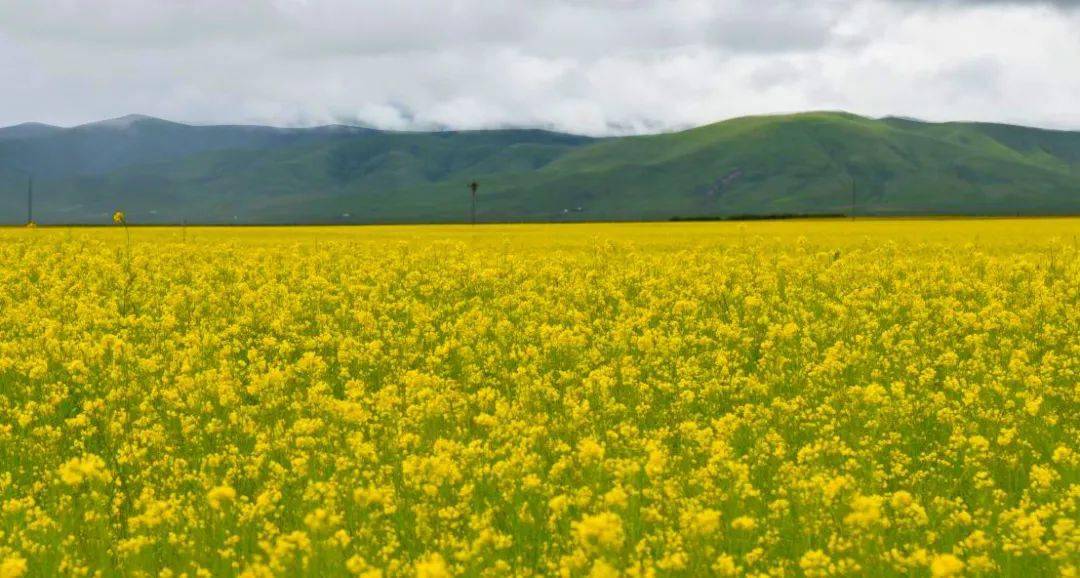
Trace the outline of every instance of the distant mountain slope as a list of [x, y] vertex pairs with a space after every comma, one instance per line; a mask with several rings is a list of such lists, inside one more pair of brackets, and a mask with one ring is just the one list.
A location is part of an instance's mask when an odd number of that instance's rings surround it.
[[0, 140], [30, 139], [50, 135], [65, 130], [59, 127], [40, 123], [29, 122], [13, 126], [0, 128]]
[[52, 127], [0, 129], [0, 220], [17, 223], [25, 213], [24, 190], [27, 170], [35, 174], [37, 217], [44, 222], [105, 222], [113, 210], [123, 208], [134, 222], [387, 222], [464, 220], [468, 213], [467, 182], [480, 180], [480, 218], [487, 220], [570, 220], [657, 219], [754, 214], [836, 214], [854, 210], [860, 214], [1028, 214], [1080, 212], [1080, 133], [978, 123], [930, 123], [894, 118], [875, 120], [843, 113], [808, 113], [741, 118], [681, 132], [637, 137], [598, 139], [534, 130], [402, 133], [341, 126], [298, 129], [240, 126], [190, 126], [137, 115], [69, 129]]
[[139, 115], [93, 123], [72, 128], [40, 130], [34, 138], [0, 140], [0, 166], [16, 166], [48, 178], [105, 174], [123, 167], [146, 163], [173, 161], [203, 152], [239, 149], [266, 149], [329, 141], [372, 132], [368, 129], [353, 127], [321, 127], [309, 129], [286, 129], [257, 126], [192, 126]]

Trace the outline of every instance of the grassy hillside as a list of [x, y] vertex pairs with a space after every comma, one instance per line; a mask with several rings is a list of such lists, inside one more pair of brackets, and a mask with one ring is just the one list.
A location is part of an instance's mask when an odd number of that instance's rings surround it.
[[277, 129], [262, 127], [194, 127], [139, 116], [71, 129], [24, 130], [32, 136], [0, 138], [0, 186], [7, 192], [0, 201], [0, 219], [15, 222], [24, 216], [22, 169], [33, 169], [38, 181], [38, 216], [45, 222], [99, 222], [120, 207], [136, 222], [383, 222], [464, 220], [468, 214], [467, 182], [481, 181], [480, 217], [485, 220], [576, 220], [659, 219], [756, 214], [832, 214], [852, 211], [861, 214], [1023, 214], [1080, 212], [1080, 133], [1041, 130], [1015, 126], [967, 123], [930, 124], [900, 119], [875, 120], [842, 113], [806, 114], [741, 118], [677, 133], [625, 138], [596, 139], [532, 130], [425, 133], [394, 133], [355, 128]]
[[618, 206], [630, 216], [637, 214], [658, 219], [666, 214], [709, 215], [771, 213], [831, 213], [851, 211], [853, 187], [858, 213], [993, 212], [1075, 211], [1080, 205], [1077, 161], [1068, 145], [1080, 146], [1080, 135], [1017, 128], [1026, 140], [1024, 148], [994, 139], [981, 125], [944, 125], [911, 124], [904, 126], [842, 114], [822, 113], [741, 119], [674, 134], [611, 141], [570, 154], [544, 171], [553, 178], [541, 187], [562, 191], [567, 199], [586, 196], [595, 203]]

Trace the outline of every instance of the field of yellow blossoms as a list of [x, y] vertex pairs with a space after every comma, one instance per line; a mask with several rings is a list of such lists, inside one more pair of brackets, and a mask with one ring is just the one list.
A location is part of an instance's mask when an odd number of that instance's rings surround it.
[[312, 228], [46, 228], [0, 230], [0, 578], [121, 576], [154, 578], [342, 576], [422, 578], [520, 576], [631, 578], [675, 576], [1078, 576], [1080, 565], [1080, 219], [1030, 220], [851, 221], [605, 225]]

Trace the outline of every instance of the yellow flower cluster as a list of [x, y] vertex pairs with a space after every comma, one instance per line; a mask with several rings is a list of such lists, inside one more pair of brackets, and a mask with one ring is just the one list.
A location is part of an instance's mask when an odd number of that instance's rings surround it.
[[89, 481], [106, 481], [110, 478], [103, 460], [95, 455], [90, 454], [80, 457], [72, 458], [59, 467], [59, 476], [63, 483], [72, 486], [77, 486]]
[[0, 237], [0, 578], [119, 576], [146, 578], [357, 576], [366, 578], [747, 576], [1076, 576], [1080, 570], [1080, 220], [1050, 219], [527, 226], [250, 229], [196, 228], [8, 229]]
[[236, 497], [236, 493], [233, 488], [226, 486], [219, 486], [210, 490], [207, 495], [208, 502], [212, 508], [219, 509], [232, 502]]

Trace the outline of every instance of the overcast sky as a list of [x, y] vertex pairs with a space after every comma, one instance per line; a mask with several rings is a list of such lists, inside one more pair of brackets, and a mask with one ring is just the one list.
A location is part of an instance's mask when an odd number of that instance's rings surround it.
[[388, 129], [471, 128], [534, 126], [588, 134], [620, 134], [670, 130], [750, 114], [841, 109], [872, 116], [899, 115], [935, 120], [987, 120], [1080, 130], [1080, 0], [1034, 1], [976, 0], [53, 0], [0, 0], [0, 126], [33, 120], [67, 126], [136, 112], [194, 123], [256, 123], [288, 126], [333, 123], [363, 124]]

